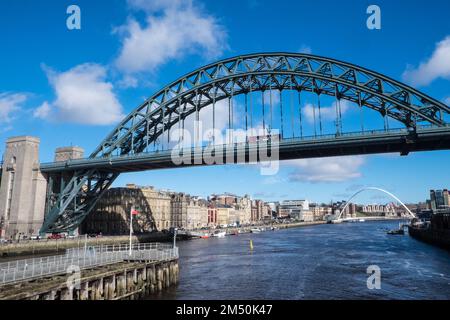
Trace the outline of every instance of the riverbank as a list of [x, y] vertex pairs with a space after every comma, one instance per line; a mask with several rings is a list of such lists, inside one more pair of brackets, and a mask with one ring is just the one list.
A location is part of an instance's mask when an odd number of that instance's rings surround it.
[[[327, 224], [327, 221], [313, 221], [309, 222], [303, 222], [281, 223], [261, 224], [249, 226], [241, 227], [218, 228], [214, 229], [207, 229], [191, 231], [179, 231], [179, 235], [187, 235], [189, 239], [194, 238], [201, 238], [197, 235], [210, 235], [216, 232], [224, 232], [228, 235], [243, 234], [248, 233], [252, 233], [252, 229], [258, 229], [261, 231], [269, 231], [273, 229], [276, 230], [292, 228], [298, 228], [303, 227], [320, 225]], [[404, 218], [394, 217], [366, 217], [363, 222], [398, 221], [404, 220]], [[345, 223], [350, 223], [350, 221], [341, 221]], [[353, 222], [359, 222], [357, 218]]]
[[[110, 245], [128, 243], [130, 236], [105, 236], [94, 238], [85, 237], [81, 236], [74, 239], [65, 239], [51, 240], [47, 239], [34, 241], [25, 241], [14, 243], [0, 245], [0, 261], [4, 261], [27, 258], [37, 256], [41, 256], [63, 254], [66, 249], [88, 246]], [[326, 221], [314, 221], [312, 222], [272, 223], [268, 224], [261, 224], [250, 226], [229, 228], [200, 230], [194, 231], [179, 231], [177, 237], [177, 241], [199, 238], [198, 234], [211, 234], [217, 231], [224, 231], [228, 234], [238, 234], [251, 233], [253, 228], [282, 229], [296, 228], [326, 224]], [[157, 232], [132, 236], [133, 243], [160, 242], [169, 242], [173, 241], [173, 235], [168, 233]], [[376, 217], [365, 221], [401, 220], [398, 218]]]
[[257, 232], [273, 231], [282, 229], [295, 228], [310, 226], [326, 224], [326, 221], [315, 221], [313, 222], [303, 222], [285, 223], [261, 224], [249, 226], [239, 227], [218, 228], [214, 229], [207, 229], [191, 231], [180, 231], [178, 235], [183, 235], [190, 239], [206, 238], [216, 233], [225, 233], [225, 235], [235, 235], [240, 234], [253, 233], [257, 228]]
[[[51, 239], [23, 241], [15, 243], [5, 244], [0, 245], [0, 261], [12, 260], [18, 258], [26, 258], [36, 256], [41, 256], [63, 254], [66, 249], [74, 248], [78, 248], [86, 246], [95, 246], [120, 244], [129, 242], [129, 236], [105, 236], [93, 238], [81, 236], [73, 239], [67, 239], [49, 240]], [[168, 242], [173, 241], [173, 235], [168, 233], [156, 232], [132, 236], [133, 243], [160, 242]], [[323, 221], [315, 222], [304, 222], [284, 224], [274, 224], [273, 226], [280, 229], [299, 227], [321, 224], [326, 223]], [[250, 227], [220, 229], [229, 233], [233, 230], [242, 233], [250, 233], [254, 226]], [[179, 233], [177, 237], [177, 241], [187, 240], [196, 237], [185, 233]], [[218, 229], [209, 229], [210, 233]], [[265, 227], [269, 227], [272, 225], [265, 225]], [[263, 227], [264, 225], [260, 225], [257, 227]]]

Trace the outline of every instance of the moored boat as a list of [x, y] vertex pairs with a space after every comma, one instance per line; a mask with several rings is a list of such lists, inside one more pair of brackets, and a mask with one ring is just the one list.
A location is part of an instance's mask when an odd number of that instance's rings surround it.
[[387, 234], [392, 235], [404, 235], [405, 233], [403, 229], [399, 229], [395, 230], [391, 230], [387, 232]]
[[226, 236], [226, 232], [224, 231], [219, 231], [215, 233], [214, 232], [213, 237], [216, 237], [221, 238]]

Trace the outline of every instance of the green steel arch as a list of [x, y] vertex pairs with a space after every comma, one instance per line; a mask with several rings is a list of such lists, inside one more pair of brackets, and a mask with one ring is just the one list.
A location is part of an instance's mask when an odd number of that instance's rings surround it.
[[[176, 124], [204, 108], [224, 99], [239, 95], [268, 90], [291, 90], [335, 97], [338, 101], [347, 100], [355, 103], [360, 106], [378, 111], [382, 116], [394, 119], [404, 124], [408, 128], [426, 125], [438, 127], [446, 127], [450, 112], [450, 108], [443, 103], [409, 86], [376, 72], [348, 63], [328, 58], [305, 54], [285, 53], [262, 53], [239, 56], [223, 60], [200, 68], [180, 78], [157, 92], [129, 114], [101, 143], [90, 156], [91, 159], [140, 154], [150, 144]], [[93, 208], [97, 200], [117, 177], [117, 173], [91, 169], [83, 171], [75, 171], [70, 175], [66, 175], [57, 186], [50, 185], [47, 197], [46, 217], [41, 232], [61, 232], [75, 229]]]
[[418, 122], [440, 126], [445, 126], [444, 114], [450, 114], [450, 108], [444, 104], [415, 89], [390, 78], [358, 66], [336, 60], [311, 55], [286, 53], [265, 53], [240, 56], [220, 61], [196, 70], [182, 77], [159, 91], [148, 99], [126, 117], [108, 136], [91, 155], [91, 157], [108, 156], [118, 149], [120, 154], [139, 153], [144, 149], [143, 137], [148, 137], [148, 143], [152, 142], [166, 130], [196, 111], [230, 96], [273, 89], [280, 90], [289, 89], [327, 95], [354, 102], [378, 111], [413, 128]]

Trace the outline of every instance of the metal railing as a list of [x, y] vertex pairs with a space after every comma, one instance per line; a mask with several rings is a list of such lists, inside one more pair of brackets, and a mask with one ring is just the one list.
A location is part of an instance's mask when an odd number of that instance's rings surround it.
[[19, 282], [39, 278], [46, 276], [70, 272], [75, 269], [81, 270], [120, 262], [130, 260], [166, 261], [178, 258], [178, 248], [166, 243], [146, 243], [142, 244], [133, 244], [130, 256], [129, 244], [113, 245], [89, 246], [82, 248], [67, 249], [65, 255], [52, 256], [37, 258], [12, 261], [8, 262], [0, 263], [0, 285]]

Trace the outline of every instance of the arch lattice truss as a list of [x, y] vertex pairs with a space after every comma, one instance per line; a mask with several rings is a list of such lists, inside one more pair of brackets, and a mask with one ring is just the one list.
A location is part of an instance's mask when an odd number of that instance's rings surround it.
[[[351, 64], [327, 58], [303, 54], [274, 53], [239, 56], [208, 65], [186, 75], [164, 88], [148, 99], [125, 118], [108, 136], [91, 155], [90, 158], [109, 157], [113, 155], [130, 155], [142, 153], [145, 148], [172, 127], [196, 112], [221, 100], [235, 96], [259, 91], [274, 90], [293, 90], [301, 92], [305, 91], [334, 97], [339, 100], [348, 100], [360, 106], [376, 110], [382, 115], [396, 120], [411, 128], [421, 125], [446, 126], [446, 120], [450, 114], [450, 108], [444, 104], [413, 88], [376, 72]], [[58, 232], [72, 230], [77, 227], [94, 206], [96, 201], [119, 174], [92, 170], [81, 172], [74, 172], [72, 177], [65, 183], [62, 191], [57, 193], [50, 192], [48, 196], [46, 218], [41, 232]]]

